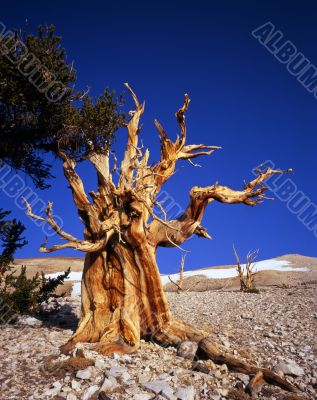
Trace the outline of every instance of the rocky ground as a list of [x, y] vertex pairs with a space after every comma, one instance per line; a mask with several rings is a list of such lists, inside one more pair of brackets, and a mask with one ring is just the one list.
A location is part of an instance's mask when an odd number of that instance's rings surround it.
[[[80, 298], [66, 298], [56, 306], [57, 310], [42, 321], [24, 317], [15, 325], [3, 325], [0, 331], [0, 369], [0, 400], [20, 399], [115, 400], [133, 399], [138, 400], [189, 400], [208, 399], [215, 400], [251, 398], [243, 392], [249, 381], [249, 376], [228, 371], [225, 365], [216, 365], [209, 361], [191, 361], [177, 355], [177, 350], [172, 348], [162, 348], [156, 344], [142, 342], [140, 350], [133, 355], [103, 357], [80, 345], [71, 357], [59, 356], [58, 347], [66, 342], [75, 326], [80, 304]], [[209, 331], [226, 351], [253, 364], [270, 367], [296, 385], [308, 399], [317, 399], [317, 345], [316, 341], [317, 309], [316, 283], [312, 282], [289, 288], [265, 288], [258, 294], [243, 294], [237, 291], [216, 291], [167, 293], [173, 313], [178, 317]], [[276, 400], [301, 398], [290, 396], [276, 387], [265, 385], [257, 398]], [[56, 308], [52, 302], [49, 308]]]

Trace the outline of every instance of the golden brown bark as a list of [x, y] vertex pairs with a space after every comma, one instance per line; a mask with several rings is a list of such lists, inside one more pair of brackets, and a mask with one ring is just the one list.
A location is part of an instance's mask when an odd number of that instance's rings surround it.
[[138, 348], [141, 336], [145, 338], [149, 335], [153, 335], [165, 326], [171, 319], [171, 315], [161, 282], [159, 271], [156, 263], [155, 250], [151, 245], [146, 245], [134, 248], [127, 244], [115, 242], [109, 244], [107, 250], [87, 254], [85, 261], [82, 284], [82, 302], [81, 319], [77, 330], [64, 350], [71, 350], [77, 342], [97, 343], [95, 348], [104, 354], [121, 351], [122, 352], [133, 351]]
[[[178, 346], [184, 339], [198, 342], [200, 350], [216, 362], [226, 363], [232, 369], [251, 374], [262, 373], [264, 378], [294, 392], [294, 387], [270, 371], [253, 367], [222, 352], [208, 336], [208, 334], [172, 317], [162, 285], [156, 259], [157, 246], [178, 246], [194, 234], [200, 237], [212, 239], [201, 224], [206, 206], [213, 201], [234, 204], [256, 205], [264, 199], [267, 188], [262, 185], [272, 175], [286, 172], [272, 169], [258, 170], [258, 177], [246, 184], [242, 190], [235, 190], [217, 184], [203, 188], [194, 186], [190, 192], [190, 202], [184, 213], [176, 219], [168, 221], [163, 207], [156, 199], [162, 186], [175, 172], [177, 160], [187, 160], [193, 165], [191, 159], [212, 153], [221, 147], [201, 144], [188, 145], [185, 115], [190, 101], [188, 95], [184, 95], [184, 103], [175, 115], [181, 131], [175, 141], [171, 140], [159, 122], [154, 121], [160, 135], [161, 147], [160, 160], [155, 164], [149, 164], [149, 150], [139, 146], [140, 120], [145, 108], [128, 84], [125, 84], [134, 101], [135, 110], [130, 111], [130, 119], [127, 124], [128, 137], [126, 149], [122, 160], [118, 185], [114, 183], [112, 175], [116, 168], [116, 163], [110, 172], [109, 149], [105, 146], [102, 152], [95, 152], [92, 147], [85, 157], [95, 167], [98, 184], [98, 192], [89, 192], [91, 200], [86, 195], [83, 183], [76, 171], [76, 162], [63, 151], [58, 152], [63, 164], [64, 174], [71, 188], [74, 202], [84, 226], [84, 239], [80, 240], [62, 230], [54, 220], [51, 202], [47, 208], [45, 217], [35, 215], [26, 200], [27, 212], [30, 217], [47, 222], [67, 243], [46, 248], [46, 243], [40, 247], [42, 252], [49, 252], [66, 248], [74, 248], [86, 253], [82, 282], [82, 299], [81, 318], [76, 332], [62, 350], [69, 351], [79, 342], [93, 343], [94, 348], [103, 354], [132, 352], [138, 348], [141, 338], [151, 338], [164, 344]], [[159, 218], [154, 211], [156, 205], [163, 211], [164, 218]]]

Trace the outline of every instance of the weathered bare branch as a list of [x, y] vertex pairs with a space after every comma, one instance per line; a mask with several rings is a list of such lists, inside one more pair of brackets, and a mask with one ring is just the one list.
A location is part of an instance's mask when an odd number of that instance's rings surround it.
[[31, 206], [28, 202], [25, 197], [22, 197], [23, 201], [24, 202], [27, 209], [27, 213], [26, 214], [33, 219], [43, 221], [49, 224], [55, 232], [61, 236], [64, 239], [71, 241], [77, 241], [77, 239], [73, 236], [63, 231], [59, 225], [56, 222], [53, 217], [51, 212], [52, 210], [53, 203], [48, 201], [48, 205], [45, 211], [47, 218], [39, 216], [33, 213]]
[[[211, 237], [201, 225], [202, 220], [206, 206], [212, 201], [215, 200], [226, 203], [234, 204], [241, 203], [248, 205], [255, 205], [261, 203], [265, 197], [264, 192], [269, 188], [263, 187], [263, 182], [271, 176], [275, 174], [282, 174], [288, 172], [292, 172], [292, 170], [273, 170], [269, 168], [265, 172], [258, 170], [259, 176], [245, 186], [244, 190], [240, 191], [233, 190], [225, 186], [215, 185], [203, 188], [199, 187], [193, 187], [190, 193], [190, 203], [182, 215], [178, 218], [171, 221], [167, 221], [167, 227], [160, 226], [160, 221], [154, 221], [150, 224], [149, 231], [149, 240], [159, 246], [164, 246], [168, 247], [180, 245], [192, 235], [196, 234], [200, 237], [211, 239]], [[262, 185], [259, 189], [257, 189], [257, 185]], [[169, 229], [173, 226], [173, 230]]]
[[97, 171], [101, 179], [100, 180], [105, 183], [109, 180], [110, 176], [109, 165], [109, 154], [97, 153], [90, 153], [87, 158], [93, 164]]
[[138, 194], [134, 192], [134, 197], [145, 206], [146, 209], [153, 219], [153, 220], [157, 221], [165, 227], [170, 229], [171, 230], [178, 230], [176, 226], [175, 228], [174, 226], [169, 224], [167, 221], [163, 220], [156, 215], [153, 211], [151, 206], [148, 203], [148, 202], [141, 197], [137, 195]]
[[192, 158], [195, 158], [200, 156], [213, 154], [212, 153], [216, 150], [221, 148], [218, 146], [210, 146], [202, 144], [184, 145], [186, 144], [187, 130], [185, 122], [185, 113], [188, 108], [190, 100], [187, 94], [184, 95], [184, 102], [181, 108], [177, 111], [175, 115], [181, 130], [181, 135], [177, 137], [176, 141], [174, 142], [170, 139], [161, 124], [156, 119], [154, 123], [160, 135], [161, 153], [160, 161], [153, 169], [154, 174], [152, 180], [155, 184], [155, 189], [151, 192], [154, 197], [161, 187], [170, 177], [174, 173], [177, 160], [182, 159], [188, 160], [195, 166], [191, 161]]
[[[194, 145], [184, 146], [182, 150], [178, 155], [178, 159], [190, 159], [205, 155], [210, 155], [216, 150], [222, 148], [219, 146], [209, 146], [201, 144], [197, 145]], [[207, 151], [203, 151], [193, 152], [200, 149], [204, 149], [204, 150], [209, 149], [211, 149]]]
[[77, 209], [82, 210], [86, 207], [90, 205], [90, 203], [86, 194], [83, 183], [81, 179], [75, 170], [76, 164], [75, 160], [69, 158], [66, 153], [60, 150], [58, 153], [59, 157], [63, 160], [63, 166], [64, 174], [69, 183], [71, 187], [74, 201]]
[[[179, 278], [178, 282], [175, 282], [168, 274], [168, 278], [172, 284], [174, 284], [177, 288], [177, 293], [179, 293], [182, 291], [184, 291], [183, 287], [184, 275], [184, 270], [185, 260], [187, 253], [186, 253], [182, 255], [181, 263], [180, 265]], [[187, 292], [189, 290], [188, 288]]]
[[134, 101], [136, 109], [138, 109], [140, 106], [139, 101], [136, 95], [128, 83], [124, 83], [125, 87], [127, 88], [131, 95]]
[[200, 225], [199, 225], [195, 228], [194, 232], [197, 236], [205, 238], [211, 240], [212, 238], [212, 236], [208, 234], [206, 228]]
[[88, 241], [84, 241], [70, 242], [63, 244], [59, 245], [55, 245], [51, 247], [46, 247], [45, 245], [41, 245], [40, 250], [40, 252], [45, 253], [49, 253], [60, 250], [67, 249], [71, 248], [82, 252], [89, 253], [98, 251], [103, 249], [109, 237], [107, 237], [103, 240], [100, 240], [94, 243], [92, 243]]
[[49, 253], [58, 250], [70, 248], [76, 249], [83, 252], [93, 252], [101, 249], [106, 243], [110, 236], [116, 229], [111, 225], [105, 229], [103, 238], [94, 242], [92, 242], [85, 240], [80, 240], [62, 230], [60, 226], [56, 222], [52, 214], [52, 202], [49, 202], [45, 212], [47, 216], [46, 218], [33, 213], [31, 206], [23, 196], [23, 200], [26, 206], [27, 210], [27, 215], [33, 219], [42, 221], [49, 224], [56, 233], [69, 242], [60, 245], [56, 245], [48, 249], [45, 245], [46, 243], [41, 245], [40, 250], [42, 252]]
[[[113, 199], [113, 194], [116, 188], [112, 181], [112, 175], [109, 169], [109, 152], [105, 153], [92, 153], [87, 157], [89, 161], [93, 164], [97, 172], [98, 188], [98, 193], [89, 192], [91, 196], [94, 200], [94, 205], [99, 211], [108, 208], [109, 212], [112, 207]], [[93, 212], [93, 208], [91, 211]]]
[[190, 101], [189, 97], [187, 93], [185, 93], [184, 96], [184, 101], [183, 105], [175, 114], [177, 120], [180, 126], [181, 130], [181, 134], [180, 138], [177, 139], [176, 143], [177, 151], [181, 151], [186, 142], [187, 128], [186, 130], [185, 119], [185, 112], [187, 111]]
[[226, 186], [222, 186], [217, 184], [205, 188], [195, 187], [192, 190], [192, 196], [202, 200], [208, 200], [210, 201], [215, 200], [220, 202], [234, 204], [243, 203], [247, 205], [253, 206], [260, 203], [265, 199], [269, 199], [265, 196], [265, 192], [269, 189], [265, 185], [264, 187], [263, 182], [273, 175], [278, 174], [282, 174], [293, 171], [291, 169], [285, 170], [275, 170], [268, 168], [265, 172], [259, 169], [257, 170], [258, 174], [258, 177], [246, 184], [243, 190], [234, 190]]
[[163, 139], [163, 141], [165, 140], [169, 140], [166, 132], [163, 128], [159, 121], [156, 119], [155, 118], [154, 123], [157, 129], [160, 134], [160, 138], [161, 142]]
[[119, 183], [119, 187], [122, 188], [126, 187], [131, 189], [132, 185], [132, 180], [135, 163], [136, 157], [137, 159], [138, 144], [139, 122], [140, 118], [144, 111], [145, 104], [140, 104], [138, 99], [136, 95], [131, 88], [127, 82], [125, 85], [131, 94], [135, 104], [135, 110], [130, 111], [131, 118], [127, 125], [128, 133], [128, 138], [127, 145], [121, 165], [121, 171]]
[[187, 253], [186, 255], [186, 253], [182, 255], [181, 263], [180, 267], [179, 278], [179, 285], [181, 290], [183, 290], [182, 287], [183, 286], [184, 274], [185, 261]]

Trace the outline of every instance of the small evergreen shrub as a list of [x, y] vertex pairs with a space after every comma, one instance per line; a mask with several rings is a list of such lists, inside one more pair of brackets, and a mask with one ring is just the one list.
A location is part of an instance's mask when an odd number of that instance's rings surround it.
[[10, 220], [6, 219], [10, 212], [0, 210], [0, 240], [3, 250], [0, 256], [0, 323], [14, 322], [18, 314], [27, 314], [38, 315], [40, 311], [40, 305], [51, 297], [61, 297], [54, 294], [57, 287], [63, 284], [65, 279], [69, 276], [70, 269], [55, 278], [46, 278], [43, 273], [38, 273], [31, 278], [27, 278], [27, 270], [26, 266], [22, 266], [20, 273], [18, 275], [12, 266], [16, 250], [24, 246], [28, 243], [22, 235], [25, 229], [22, 223], [14, 219]]
[[51, 297], [61, 297], [54, 294], [55, 291], [58, 286], [63, 284], [65, 279], [69, 276], [70, 268], [62, 274], [57, 276], [56, 278], [46, 278], [43, 273], [38, 273], [31, 278], [28, 278], [26, 274], [27, 268], [23, 265], [19, 275], [15, 275], [16, 271], [12, 271], [6, 275], [4, 279], [5, 281], [4, 290], [0, 289], [0, 297], [3, 303], [7, 304], [11, 309], [13, 313], [38, 315], [40, 311], [40, 307], [41, 303], [46, 302]]

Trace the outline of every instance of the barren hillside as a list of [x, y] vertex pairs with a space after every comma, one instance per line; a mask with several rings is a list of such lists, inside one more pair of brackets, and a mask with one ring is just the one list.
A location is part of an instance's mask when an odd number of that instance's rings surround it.
[[[256, 276], [256, 286], [261, 287], [280, 285], [292, 286], [298, 284], [302, 284], [317, 281], [317, 258], [313, 257], [309, 257], [297, 254], [289, 254], [264, 261], [269, 263], [264, 270], [259, 270]], [[222, 266], [213, 266], [200, 268], [193, 271], [185, 271], [185, 276], [183, 289], [191, 291], [222, 290], [234, 290], [239, 288], [239, 282], [237, 277], [222, 278], [222, 271], [225, 270], [234, 272], [234, 265], [226, 265]], [[15, 259], [15, 266], [18, 272], [22, 265], [27, 265], [28, 276], [32, 276], [37, 272], [43, 271], [47, 276], [55, 273], [65, 271], [69, 266], [72, 272], [81, 272], [83, 269], [84, 259], [71, 257], [43, 257], [39, 258], [35, 258]], [[79, 282], [80, 278], [80, 274], [74, 274], [75, 277], [70, 279], [65, 285], [63, 289], [70, 293], [75, 282]], [[169, 281], [168, 275], [163, 275], [162, 278], [167, 291], [174, 291], [177, 289], [175, 285]], [[218, 279], [208, 277], [208, 271], [218, 271]], [[274, 269], [281, 261], [285, 262], [284, 266], [279, 267], [279, 270]], [[173, 281], [177, 281], [178, 277], [176, 273], [171, 276]], [[191, 274], [187, 278], [186, 274]], [[259, 262], [260, 266], [263, 262]]]

